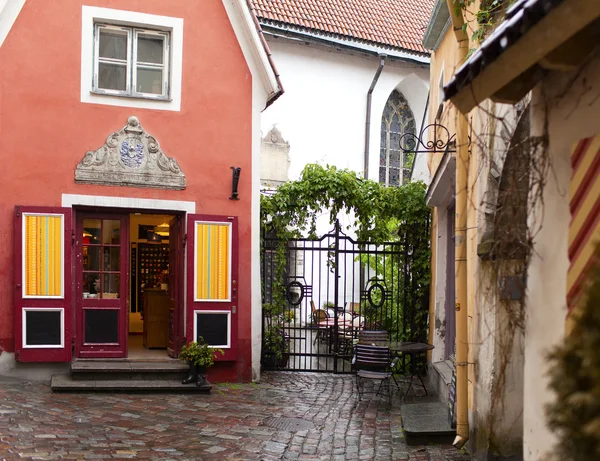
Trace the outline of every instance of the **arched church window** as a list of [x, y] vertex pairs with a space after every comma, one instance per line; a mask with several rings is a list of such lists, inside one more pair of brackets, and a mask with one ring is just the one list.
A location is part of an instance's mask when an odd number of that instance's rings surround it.
[[399, 91], [393, 90], [384, 108], [381, 124], [381, 137], [379, 182], [388, 186], [398, 186], [409, 181], [415, 153], [405, 152], [400, 148], [409, 149], [415, 149], [415, 136], [402, 136], [408, 133], [415, 135], [415, 119], [407, 101]]

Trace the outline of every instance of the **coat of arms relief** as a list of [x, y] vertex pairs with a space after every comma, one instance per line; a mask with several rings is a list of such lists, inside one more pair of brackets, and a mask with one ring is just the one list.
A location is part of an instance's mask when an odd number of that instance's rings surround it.
[[175, 159], [167, 156], [161, 149], [157, 140], [143, 129], [137, 117], [129, 116], [126, 126], [119, 131], [109, 135], [104, 145], [94, 151], [88, 151], [75, 168], [75, 183], [159, 188], [181, 190], [185, 189], [186, 185], [185, 176]]

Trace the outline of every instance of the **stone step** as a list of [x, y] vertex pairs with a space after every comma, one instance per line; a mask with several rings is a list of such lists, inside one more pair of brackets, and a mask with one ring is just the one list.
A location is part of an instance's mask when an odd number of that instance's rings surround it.
[[200, 387], [193, 384], [182, 384], [180, 380], [166, 380], [122, 379], [81, 380], [77, 380], [68, 375], [53, 375], [51, 382], [51, 389], [55, 392], [120, 392], [124, 393], [145, 392], [155, 392], [184, 393], [205, 393], [210, 392], [212, 386], [210, 385]]
[[451, 444], [455, 437], [456, 433], [455, 429], [452, 429], [449, 422], [447, 405], [441, 402], [429, 402], [401, 405], [401, 412], [402, 422], [408, 446], [409, 445], [425, 445], [430, 443], [443, 444]]
[[75, 380], [91, 380], [95, 381], [106, 380], [170, 380], [179, 381], [187, 375], [188, 365], [178, 360], [171, 359], [162, 361], [147, 362], [127, 360], [76, 360], [71, 363], [72, 378]]

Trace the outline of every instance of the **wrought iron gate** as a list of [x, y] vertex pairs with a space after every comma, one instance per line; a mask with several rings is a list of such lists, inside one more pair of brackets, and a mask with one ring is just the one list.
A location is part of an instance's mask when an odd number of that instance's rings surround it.
[[[429, 293], [429, 265], [422, 260], [429, 255], [428, 220], [417, 225], [401, 227], [398, 240], [379, 244], [358, 241], [344, 234], [337, 223], [333, 231], [316, 240], [294, 239], [284, 242], [264, 234], [262, 244], [263, 322], [262, 365], [264, 369], [346, 373], [351, 371], [352, 347], [360, 330], [387, 330], [391, 341], [413, 341], [426, 342]], [[278, 251], [286, 255], [284, 269], [277, 269], [278, 259], [275, 255]]]

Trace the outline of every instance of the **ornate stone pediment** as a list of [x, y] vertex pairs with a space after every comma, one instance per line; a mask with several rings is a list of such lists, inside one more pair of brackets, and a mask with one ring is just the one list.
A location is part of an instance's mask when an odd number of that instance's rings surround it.
[[109, 135], [104, 145], [95, 151], [88, 151], [75, 168], [75, 183], [159, 188], [181, 190], [186, 188], [185, 176], [175, 159], [167, 157], [161, 149], [157, 140], [144, 131], [137, 117], [130, 116], [125, 127], [119, 131]]

